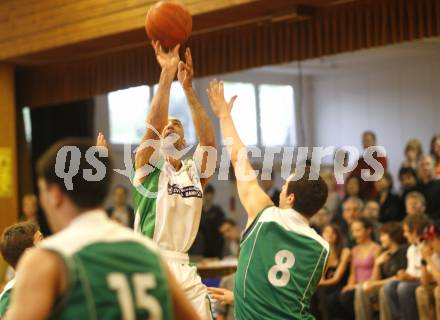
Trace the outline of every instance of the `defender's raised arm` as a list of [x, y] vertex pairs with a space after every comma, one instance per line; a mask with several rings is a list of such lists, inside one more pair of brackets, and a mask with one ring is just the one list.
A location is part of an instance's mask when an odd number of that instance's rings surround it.
[[259, 185], [257, 179], [253, 173], [253, 169], [248, 158], [245, 146], [241, 140], [235, 127], [231, 114], [232, 107], [237, 96], [232, 97], [228, 103], [224, 97], [224, 86], [223, 82], [218, 83], [217, 80], [213, 80], [207, 92], [210, 102], [213, 111], [219, 119], [221, 128], [222, 135], [224, 140], [228, 139], [232, 139], [232, 144], [228, 149], [235, 171], [239, 196], [242, 204], [248, 214], [248, 226], [251, 224], [258, 214], [265, 208], [269, 206], [274, 205], [270, 198], [262, 189]]

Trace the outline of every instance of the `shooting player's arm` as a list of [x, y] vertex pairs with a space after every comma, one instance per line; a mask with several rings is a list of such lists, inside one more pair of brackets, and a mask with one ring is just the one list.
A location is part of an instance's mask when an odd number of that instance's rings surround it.
[[147, 128], [135, 156], [135, 168], [138, 169], [150, 163], [150, 159], [156, 149], [158, 149], [145, 142], [155, 140], [160, 141], [162, 131], [168, 121], [168, 113], [169, 99], [171, 86], [175, 76], [180, 59], [179, 56], [179, 45], [168, 52], [165, 52], [157, 41], [152, 43], [153, 44], [157, 60], [161, 67], [161, 72], [157, 90], [152, 100], [147, 118]]
[[[214, 130], [212, 123], [205, 109], [199, 100], [192, 85], [192, 81], [194, 73], [191, 53], [189, 48], [187, 48], [185, 54], [185, 62], [181, 61], [178, 68], [178, 77], [186, 96], [191, 112], [192, 118], [195, 128], [196, 135], [199, 142], [199, 145], [196, 151], [196, 156], [203, 156], [201, 160], [201, 172], [205, 172], [209, 164], [215, 166], [216, 163], [208, 164], [208, 155], [205, 152], [203, 155], [200, 147], [216, 147], [216, 142]], [[207, 185], [209, 178], [201, 178], [201, 182], [203, 187]]]

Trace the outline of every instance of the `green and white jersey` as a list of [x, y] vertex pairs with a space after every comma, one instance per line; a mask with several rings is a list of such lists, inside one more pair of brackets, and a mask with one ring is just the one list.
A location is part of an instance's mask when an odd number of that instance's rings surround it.
[[38, 247], [45, 250], [49, 250], [59, 255], [65, 263], [68, 279], [68, 286], [66, 291], [60, 299], [51, 314], [51, 319], [127, 319], [131, 320], [138, 319], [173, 319], [172, 310], [171, 295], [166, 276], [157, 247], [151, 241], [108, 219], [105, 212], [101, 210], [95, 210], [80, 215], [65, 229], [41, 242]]
[[234, 294], [235, 304], [235, 319], [240, 320], [250, 319], [254, 320], [315, 319], [309, 312], [310, 300], [320, 280], [325, 267], [329, 252], [329, 245], [310, 227], [302, 216], [292, 209], [282, 209], [275, 207], [269, 207], [261, 212], [250, 227], [246, 231], [242, 238], [237, 272], [235, 278]]
[[0, 295], [0, 318], [4, 316], [6, 313], [9, 307], [10, 303], [10, 299], [13, 287], [14, 287], [15, 282], [15, 278], [13, 279], [7, 283], [2, 292]]
[[[135, 174], [133, 194], [136, 215], [135, 220], [135, 230], [150, 238], [163, 249], [182, 253], [186, 253], [190, 248], [194, 241], [198, 231], [200, 223], [203, 199], [203, 193], [201, 184], [195, 162], [192, 158], [183, 161], [180, 170], [176, 171], [168, 162], [161, 160], [157, 167], [151, 166], [152, 170], [139, 188], [137, 183], [140, 169]], [[146, 195], [142, 190], [150, 192], [150, 196]]]

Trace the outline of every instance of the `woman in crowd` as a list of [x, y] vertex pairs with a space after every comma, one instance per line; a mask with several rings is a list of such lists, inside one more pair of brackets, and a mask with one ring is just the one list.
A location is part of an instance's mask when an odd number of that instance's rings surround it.
[[339, 293], [346, 283], [348, 278], [350, 267], [350, 250], [344, 246], [344, 239], [338, 226], [333, 224], [328, 224], [323, 229], [322, 236], [330, 245], [330, 253], [327, 266], [327, 270], [320, 283], [316, 295], [319, 302], [319, 312], [321, 320], [333, 319], [337, 318], [340, 310], [339, 297]]
[[354, 221], [351, 226], [352, 234], [356, 241], [356, 245], [351, 252], [351, 267], [350, 274], [347, 285], [342, 289], [340, 299], [343, 309], [345, 319], [354, 319], [354, 301], [355, 289], [359, 286], [361, 286], [372, 278], [375, 259], [380, 255], [380, 246], [372, 240], [373, 232], [373, 228], [371, 222], [364, 218], [359, 218]]
[[344, 200], [349, 198], [352, 197], [360, 198], [362, 201], [360, 185], [360, 180], [358, 177], [354, 176], [349, 176], [346, 180], [344, 186], [345, 187], [345, 191]]
[[402, 203], [399, 197], [392, 192], [393, 184], [392, 177], [389, 172], [385, 172], [381, 179], [380, 179], [374, 183], [377, 194], [377, 200], [380, 205], [379, 220], [382, 223], [396, 221], [401, 221], [405, 215], [405, 211]]
[[[398, 271], [407, 267], [407, 261], [406, 257], [407, 249], [406, 241], [403, 234], [402, 224], [394, 222], [383, 224], [380, 228], [380, 240], [383, 251], [381, 255], [375, 260], [371, 280], [364, 283], [364, 285], [358, 288], [355, 295], [355, 312], [357, 320], [369, 320], [373, 319], [374, 306], [378, 306], [379, 296], [379, 291], [387, 282], [391, 281]], [[384, 304], [381, 308], [381, 313], [389, 313]]]
[[434, 135], [431, 141], [431, 145], [430, 152], [435, 161], [435, 172], [437, 177], [440, 177], [440, 135]]
[[421, 144], [419, 140], [415, 139], [410, 139], [407, 143], [404, 151], [405, 159], [402, 163], [401, 167], [409, 168], [407, 167], [409, 167], [415, 170], [417, 170], [418, 162], [420, 158], [423, 153], [423, 149]]

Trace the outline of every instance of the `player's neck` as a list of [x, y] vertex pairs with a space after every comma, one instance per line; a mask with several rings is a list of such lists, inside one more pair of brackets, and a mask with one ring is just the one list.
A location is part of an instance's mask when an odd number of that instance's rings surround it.
[[180, 169], [182, 165], [181, 160], [172, 158], [171, 157], [167, 157], [167, 161], [176, 171], [180, 170]]

